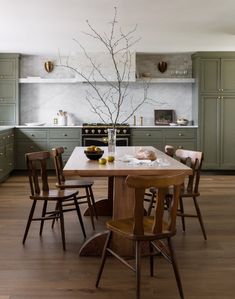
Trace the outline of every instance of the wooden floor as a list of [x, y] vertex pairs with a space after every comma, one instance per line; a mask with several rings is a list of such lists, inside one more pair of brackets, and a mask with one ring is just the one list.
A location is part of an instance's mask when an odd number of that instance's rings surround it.
[[[100, 261], [99, 257], [78, 257], [78, 251], [84, 240], [75, 214], [66, 215], [65, 220], [67, 251], [63, 252], [61, 244], [60, 232], [57, 224], [53, 231], [48, 223], [45, 228], [42, 238], [38, 237], [38, 223], [33, 223], [25, 246], [22, 245], [22, 238], [31, 203], [28, 197], [28, 185], [27, 178], [22, 175], [14, 175], [0, 186], [0, 299], [37, 299], [41, 298], [64, 299], [78, 299], [83, 298], [102, 299], [135, 298], [135, 275], [113, 258], [108, 258], [99, 289], [94, 288], [97, 271]], [[203, 214], [209, 241], [204, 241], [198, 224], [197, 219], [188, 219], [187, 224], [187, 233], [183, 235], [179, 225], [177, 235], [175, 239], [175, 246], [186, 299], [230, 299], [235, 298], [235, 175], [202, 175], [200, 206]], [[179, 298], [177, 289], [171, 266], [162, 257], [156, 257], [155, 264], [155, 278], [149, 277], [148, 260], [143, 258], [142, 267], [142, 299], [170, 299]], [[106, 180], [97, 180], [94, 187], [96, 198], [103, 198], [106, 193]], [[91, 226], [89, 217], [84, 217], [87, 232], [89, 236], [94, 233]], [[102, 228], [106, 219], [101, 216], [96, 225], [98, 230]], [[54, 185], [54, 179], [50, 178], [51, 184]], [[188, 208], [192, 208], [189, 203]]]

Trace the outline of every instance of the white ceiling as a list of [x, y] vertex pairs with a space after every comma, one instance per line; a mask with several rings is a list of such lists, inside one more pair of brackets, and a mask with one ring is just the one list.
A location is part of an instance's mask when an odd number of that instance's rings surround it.
[[11, 52], [29, 54], [57, 54], [59, 50], [63, 55], [75, 51], [73, 37], [81, 41], [88, 51], [99, 51], [97, 41], [83, 34], [87, 29], [86, 18], [100, 32], [108, 31], [114, 12], [114, 5], [118, 10], [118, 21], [123, 31], [128, 31], [138, 24], [135, 35], [142, 38], [135, 47], [138, 52], [182, 52], [207, 51], [235, 51], [235, 0], [229, 0], [115, 0], [0, 0], [0, 52]]

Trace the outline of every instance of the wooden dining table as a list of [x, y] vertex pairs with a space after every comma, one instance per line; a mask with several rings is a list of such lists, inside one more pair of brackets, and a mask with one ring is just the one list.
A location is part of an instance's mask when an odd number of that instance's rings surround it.
[[[67, 176], [98, 177], [106, 177], [110, 178], [112, 183], [109, 184], [109, 188], [114, 190], [109, 190], [109, 194], [112, 194], [112, 198], [107, 199], [112, 202], [112, 215], [113, 219], [127, 218], [133, 215], [134, 199], [134, 190], [125, 184], [126, 177], [129, 175], [172, 175], [184, 172], [186, 176], [192, 173], [191, 168], [170, 157], [156, 148], [148, 146], [124, 146], [120, 147], [116, 147], [114, 162], [108, 162], [104, 165], [100, 165], [98, 161], [89, 160], [84, 153], [85, 147], [75, 147], [63, 170], [66, 177]], [[97, 255], [101, 254], [107, 233], [106, 231], [98, 233], [86, 241], [80, 250], [80, 255]], [[133, 254], [133, 245], [131, 241], [122, 239], [117, 236], [113, 236], [112, 246], [119, 254], [127, 256]], [[155, 152], [157, 158], [156, 161], [152, 162], [137, 160], [133, 159], [139, 150], [150, 150]], [[107, 147], [103, 147], [104, 153], [103, 157], [108, 157], [108, 151]]]

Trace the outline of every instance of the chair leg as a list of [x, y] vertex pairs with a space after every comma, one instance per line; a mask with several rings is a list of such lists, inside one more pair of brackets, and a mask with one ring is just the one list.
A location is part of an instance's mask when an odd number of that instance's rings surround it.
[[[40, 216], [45, 217], [47, 208], [47, 201], [45, 200], [43, 205], [42, 214], [42, 215]], [[41, 237], [42, 234], [44, 223], [45, 220], [43, 218], [41, 221], [39, 234]]]
[[84, 227], [83, 220], [81, 214], [80, 208], [78, 203], [77, 200], [76, 195], [74, 198], [74, 202], [76, 209], [78, 217], [82, 230], [84, 238], [86, 238], [85, 228]]
[[153, 250], [153, 246], [150, 240], [149, 244], [150, 258], [150, 276], [153, 277], [154, 275], [154, 261]]
[[87, 198], [88, 206], [89, 208], [91, 221], [93, 229], [95, 230], [94, 220], [93, 213], [93, 208], [91, 203], [91, 199], [88, 187], [85, 188]]
[[[51, 228], [53, 229], [54, 228], [55, 220], [58, 220], [58, 218], [54, 218], [52, 221]], [[58, 200], [55, 207], [55, 211], [59, 210], [58, 209]], [[55, 212], [55, 217], [57, 215]]]
[[63, 210], [62, 204], [59, 200], [58, 202], [58, 206], [60, 218], [61, 235], [62, 239], [63, 248], [64, 252], [66, 250], [65, 237], [64, 223], [64, 219]]
[[94, 214], [96, 218], [97, 219], [98, 219], [98, 215], [95, 202], [93, 191], [91, 186], [88, 187], [91, 200], [93, 208]]
[[37, 201], [35, 200], [34, 200], [31, 208], [27, 223], [23, 239], [22, 243], [24, 244], [26, 240], [28, 233], [33, 217], [33, 216], [35, 209]]
[[172, 264], [176, 280], [181, 299], [184, 299], [184, 297], [182, 285], [178, 268], [175, 255], [173, 246], [172, 241], [170, 238], [167, 238], [169, 250], [170, 251], [171, 259]]
[[100, 280], [104, 267], [105, 261], [106, 261], [107, 253], [107, 247], [109, 247], [112, 237], [112, 233], [110, 230], [107, 236], [105, 244], [103, 249], [102, 256], [101, 264], [99, 269], [97, 277], [95, 286], [97, 287], [95, 288], [98, 288]]
[[154, 200], [156, 197], [156, 193], [152, 193], [151, 199], [150, 200], [148, 209], [147, 214], [147, 216], [150, 216], [151, 215], [152, 207], [153, 209]]
[[136, 241], [135, 244], [135, 251], [136, 265], [135, 270], [136, 268], [136, 299], [140, 299], [140, 290], [141, 276], [141, 272], [140, 255], [140, 241]]
[[193, 197], [193, 199], [195, 207], [197, 213], [197, 217], [198, 217], [202, 232], [203, 232], [204, 239], [207, 240], [207, 237], [203, 221], [199, 206], [196, 198], [197, 197]]
[[181, 196], [179, 202], [180, 207], [180, 211], [181, 215], [180, 214], [181, 219], [183, 232], [185, 232], [185, 228], [186, 230], [185, 226], [185, 222], [184, 209], [183, 200]]

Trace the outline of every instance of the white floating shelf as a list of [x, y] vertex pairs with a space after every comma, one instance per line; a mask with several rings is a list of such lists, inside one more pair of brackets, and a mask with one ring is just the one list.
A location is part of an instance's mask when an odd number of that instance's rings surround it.
[[33, 77], [29, 77], [27, 78], [21, 78], [19, 79], [19, 83], [49, 83], [47, 84], [54, 83], [61, 83], [59, 84], [66, 83], [81, 83], [83, 82], [76, 78], [53, 78], [55, 79], [47, 78]]
[[143, 82], [156, 83], [195, 83], [195, 79], [193, 78], [141, 78], [137, 79], [137, 82], [141, 82], [145, 81]]
[[[64, 84], [71, 83], [86, 83], [86, 81], [81, 81], [80, 79], [76, 78], [53, 78], [55, 79], [47, 78], [33, 77], [29, 77], [27, 78], [21, 78], [19, 79], [19, 83], [36, 83], [57, 84], [61, 84], [66, 83]], [[195, 79], [193, 78], [140, 78], [142, 79], [138, 79], [135, 81], [130, 81], [129, 83], [141, 82], [156, 83], [195, 83]], [[106, 82], [104, 81], [97, 81], [97, 83], [103, 84]], [[113, 81], [109, 82], [115, 83], [117, 83]]]

